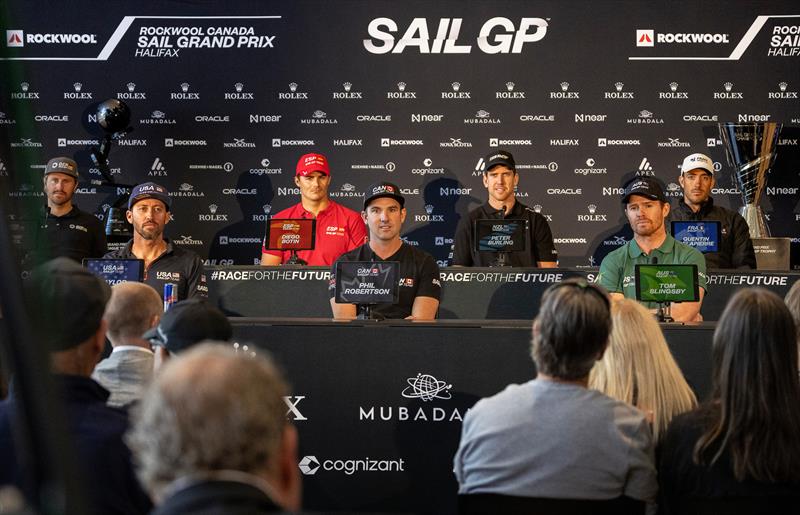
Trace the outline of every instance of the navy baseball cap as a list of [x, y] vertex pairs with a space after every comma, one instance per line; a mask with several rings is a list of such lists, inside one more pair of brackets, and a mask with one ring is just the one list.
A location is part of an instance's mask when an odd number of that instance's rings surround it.
[[382, 181], [383, 182], [376, 183], [370, 186], [366, 191], [364, 203], [364, 211], [372, 201], [378, 198], [387, 197], [397, 200], [402, 208], [404, 205], [404, 198], [400, 192], [400, 188], [393, 183]]
[[659, 182], [654, 179], [646, 177], [637, 177], [628, 182], [625, 187], [622, 199], [622, 203], [627, 204], [628, 200], [631, 195], [638, 195], [653, 200], [658, 200], [662, 202], [667, 202], [667, 199]]
[[495, 166], [502, 165], [512, 170], [516, 171], [516, 167], [514, 158], [512, 154], [505, 150], [497, 150], [486, 155], [484, 159], [485, 166], [484, 167], [484, 172], [488, 171]]
[[233, 335], [232, 325], [221, 311], [204, 299], [195, 298], [181, 301], [174, 304], [163, 315], [158, 325], [144, 334], [142, 338], [149, 341], [153, 344], [163, 346], [171, 353], [175, 354], [187, 349], [205, 340], [230, 341]]
[[165, 205], [167, 210], [169, 211], [171, 206], [171, 199], [166, 188], [153, 182], [147, 182], [135, 186], [132, 191], [128, 203], [128, 209], [130, 210], [134, 204], [140, 200], [151, 198], [162, 201]]

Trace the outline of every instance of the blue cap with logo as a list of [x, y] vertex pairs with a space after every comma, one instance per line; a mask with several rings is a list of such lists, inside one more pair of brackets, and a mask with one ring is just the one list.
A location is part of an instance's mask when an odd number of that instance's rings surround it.
[[667, 202], [667, 199], [659, 182], [654, 179], [647, 177], [637, 177], [627, 183], [625, 187], [622, 199], [622, 203], [626, 205], [631, 195], [638, 195], [653, 200], [658, 200], [662, 202]]
[[171, 199], [166, 188], [153, 182], [147, 182], [135, 186], [132, 190], [128, 203], [128, 209], [130, 210], [136, 202], [149, 198], [160, 200], [165, 204], [167, 210], [169, 211], [171, 206]]

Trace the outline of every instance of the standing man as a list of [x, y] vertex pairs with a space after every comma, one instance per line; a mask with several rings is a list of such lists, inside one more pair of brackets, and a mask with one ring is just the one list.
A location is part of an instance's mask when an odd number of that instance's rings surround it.
[[144, 259], [145, 282], [154, 288], [163, 297], [164, 285], [168, 283], [178, 284], [178, 300], [199, 296], [206, 297], [208, 292], [202, 261], [198, 255], [191, 251], [173, 245], [163, 234], [165, 225], [169, 222], [171, 201], [168, 191], [162, 186], [148, 181], [134, 187], [130, 196], [126, 215], [128, 222], [132, 224], [134, 229], [133, 238], [121, 249], [106, 254], [105, 258], [120, 259]]
[[496, 259], [496, 254], [491, 252], [478, 252], [475, 247], [474, 232], [475, 221], [479, 219], [524, 219], [529, 222], [528, 252], [511, 252], [509, 258], [509, 265], [519, 267], [531, 267], [552, 268], [556, 267], [558, 258], [550, 228], [546, 220], [543, 216], [516, 200], [515, 192], [519, 179], [513, 155], [506, 150], [498, 150], [487, 155], [484, 159], [483, 185], [487, 188], [488, 196], [487, 203], [471, 211], [466, 218], [462, 218], [456, 231], [452, 264], [456, 266], [489, 266]]
[[[439, 268], [431, 255], [407, 244], [401, 239], [400, 234], [406, 215], [404, 199], [396, 185], [386, 182], [381, 182], [371, 186], [366, 192], [363, 211], [361, 215], [369, 230], [369, 242], [341, 256], [338, 260], [351, 261], [399, 261], [399, 304], [378, 304], [372, 312], [385, 318], [400, 319], [434, 320], [438, 309], [441, 288]], [[335, 265], [333, 266], [329, 288], [333, 317], [337, 319], [356, 319], [357, 307], [353, 304], [340, 304], [335, 302]]]
[[683, 191], [683, 200], [671, 214], [671, 219], [677, 221], [719, 221], [721, 226], [718, 245], [719, 251], [705, 254], [707, 268], [746, 269], [756, 269], [756, 259], [747, 223], [740, 214], [720, 206], [716, 206], [710, 194], [715, 184], [713, 161], [706, 155], [699, 153], [688, 155], [683, 161], [679, 181]]
[[[328, 195], [330, 180], [330, 171], [327, 158], [321, 154], [309, 153], [300, 157], [296, 167], [295, 183], [300, 190], [301, 202], [274, 215], [273, 218], [303, 219], [316, 218], [317, 222], [315, 247], [313, 251], [298, 251], [297, 256], [311, 266], [329, 266], [341, 255], [366, 242], [366, 229], [358, 213], [331, 200]], [[262, 246], [261, 265], [278, 265], [287, 262], [292, 252], [268, 250]]]
[[101, 222], [93, 215], [80, 210], [72, 200], [78, 184], [78, 167], [75, 161], [67, 157], [56, 157], [49, 160], [44, 171], [43, 187], [47, 200], [46, 212], [35, 252], [39, 253], [40, 261], [64, 256], [80, 262], [85, 258], [94, 257], [99, 258], [106, 253], [106, 236]]
[[[665, 220], [670, 211], [670, 206], [659, 183], [652, 178], [635, 178], [626, 184], [622, 201], [625, 206], [625, 212], [634, 234], [633, 239], [621, 247], [608, 254], [601, 263], [597, 281], [609, 292], [612, 298], [636, 298], [634, 272], [635, 264], [697, 264], [700, 291], [698, 302], [685, 302], [672, 305], [671, 314], [676, 322], [701, 321], [700, 309], [707, 286], [706, 264], [702, 254], [697, 250], [676, 240], [666, 231]], [[654, 309], [658, 306], [654, 303], [646, 303], [647, 308]]]

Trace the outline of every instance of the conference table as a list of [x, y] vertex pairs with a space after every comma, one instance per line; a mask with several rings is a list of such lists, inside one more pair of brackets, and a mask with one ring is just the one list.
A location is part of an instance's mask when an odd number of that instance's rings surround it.
[[[327, 288], [329, 270], [323, 268], [250, 267], [208, 267], [210, 299], [227, 312], [234, 327], [236, 346], [243, 353], [270, 354], [287, 375], [291, 384], [291, 394], [287, 399], [287, 417], [295, 422], [300, 434], [299, 464], [304, 484], [304, 507], [310, 510], [351, 510], [375, 512], [455, 514], [457, 485], [452, 470], [452, 459], [458, 445], [463, 416], [482, 397], [493, 395], [512, 383], [521, 383], [535, 378], [536, 370], [530, 356], [531, 323], [544, 288], [567, 277], [582, 276], [592, 280], [596, 270], [482, 269], [442, 269], [443, 295], [438, 321], [374, 320], [333, 321], [330, 317]], [[715, 322], [695, 324], [661, 324], [670, 349], [689, 383], [701, 400], [711, 392], [711, 344]], [[792, 273], [711, 273], [713, 283], [703, 312], [718, 318], [728, 297], [738, 288], [757, 282], [783, 296], [796, 278]]]

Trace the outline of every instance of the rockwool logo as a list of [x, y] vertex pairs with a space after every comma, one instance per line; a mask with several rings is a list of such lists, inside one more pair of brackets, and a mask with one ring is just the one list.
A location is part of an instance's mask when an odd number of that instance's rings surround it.
[[653, 29], [646, 29], [644, 30], [636, 30], [636, 43], [637, 47], [653, 47], [655, 38]]
[[328, 472], [343, 472], [347, 475], [352, 475], [358, 472], [404, 472], [404, 459], [378, 460], [369, 458], [357, 459], [332, 459], [320, 460], [311, 454], [302, 458], [298, 465], [301, 472], [305, 475], [314, 475], [321, 469]]
[[24, 47], [24, 31], [20, 30], [7, 30], [6, 35], [7, 47]]

